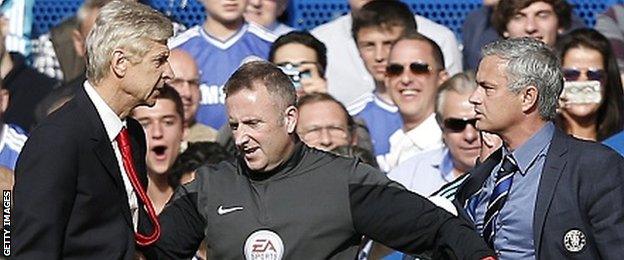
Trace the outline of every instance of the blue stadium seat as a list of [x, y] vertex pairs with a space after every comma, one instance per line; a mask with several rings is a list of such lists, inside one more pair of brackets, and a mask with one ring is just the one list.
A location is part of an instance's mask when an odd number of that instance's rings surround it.
[[[310, 29], [348, 12], [349, 8], [346, 0], [290, 0], [287, 24], [300, 29]], [[413, 11], [451, 28], [459, 38], [461, 33], [460, 29], [467, 13], [481, 5], [482, 0], [402, 0], [408, 4]], [[34, 13], [33, 38], [46, 32], [53, 26], [75, 13], [82, 0], [35, 0]], [[150, 0], [144, 1], [188, 27], [202, 23], [205, 18], [203, 7], [197, 0]], [[575, 6], [574, 12], [590, 26], [594, 25], [597, 14], [601, 13], [614, 3], [624, 3], [624, 0], [573, 0], [569, 1]]]

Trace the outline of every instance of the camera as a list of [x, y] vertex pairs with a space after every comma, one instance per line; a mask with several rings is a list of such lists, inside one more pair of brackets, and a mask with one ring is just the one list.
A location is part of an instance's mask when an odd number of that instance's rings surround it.
[[311, 73], [309, 70], [303, 71], [299, 71], [299, 66], [298, 64], [288, 63], [284, 63], [282, 64], [278, 64], [278, 67], [289, 77], [295, 88], [295, 89], [299, 89], [301, 86], [300, 80], [303, 78], [307, 78], [311, 77]]

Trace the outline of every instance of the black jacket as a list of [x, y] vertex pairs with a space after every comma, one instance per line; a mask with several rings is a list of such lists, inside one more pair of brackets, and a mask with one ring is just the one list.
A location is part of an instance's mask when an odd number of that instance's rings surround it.
[[240, 159], [238, 163], [224, 162], [214, 166], [206, 166], [198, 169], [195, 180], [179, 189], [174, 199], [160, 215], [162, 235], [156, 246], [147, 251], [148, 259], [176, 259], [191, 257], [205, 236], [210, 250], [210, 259], [240, 259], [254, 255], [263, 259], [280, 256], [284, 259], [354, 259], [363, 235], [405, 252], [421, 252], [427, 249], [434, 249], [441, 255], [448, 254], [463, 259], [476, 259], [493, 254], [468, 224], [444, 211], [417, 194], [409, 192], [401, 185], [388, 179], [383, 173], [354, 159], [341, 157], [310, 148], [299, 142], [295, 152], [288, 161], [269, 173], [252, 173]]
[[[26, 143], [18, 160], [15, 175], [14, 200], [14, 211], [12, 217], [12, 259], [135, 259], [135, 240], [128, 200], [118, 163], [110, 140], [95, 107], [82, 87], [77, 91], [74, 99], [49, 116], [34, 130]], [[127, 122], [136, 170], [145, 189], [147, 184], [145, 160], [146, 144], [142, 128], [138, 122], [129, 118]], [[142, 204], [139, 199], [139, 213], [144, 213]]]

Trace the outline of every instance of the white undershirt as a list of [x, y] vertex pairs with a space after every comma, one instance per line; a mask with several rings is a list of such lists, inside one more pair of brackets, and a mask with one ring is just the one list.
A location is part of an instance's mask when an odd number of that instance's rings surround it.
[[127, 195], [133, 223], [134, 230], [136, 233], [138, 221], [138, 203], [136, 194], [124, 168], [123, 163], [122, 156], [117, 143], [116, 138], [122, 129], [126, 124], [125, 119], [123, 122], [120, 118], [100, 96], [89, 82], [85, 80], [84, 87], [88, 96], [94, 105], [98, 114], [104, 125], [106, 132], [115, 154], [122, 177]]

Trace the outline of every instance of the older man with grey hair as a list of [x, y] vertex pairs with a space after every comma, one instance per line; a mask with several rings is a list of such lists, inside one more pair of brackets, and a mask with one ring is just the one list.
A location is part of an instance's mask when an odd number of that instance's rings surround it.
[[556, 55], [543, 43], [527, 37], [494, 42], [484, 47], [483, 54], [476, 77], [478, 88], [469, 98], [475, 109], [478, 129], [498, 134], [503, 139], [503, 147], [491, 155], [482, 163], [473, 169], [456, 196], [456, 205], [465, 209], [461, 214], [472, 221], [483, 238], [497, 253], [500, 259], [619, 259], [624, 253], [624, 166], [624, 160], [615, 152], [600, 144], [578, 140], [556, 129], [552, 121], [556, 114], [557, 101], [563, 85], [563, 77]]
[[[17, 163], [12, 233], [12, 256], [16, 259], [133, 259], [135, 255], [135, 245], [149, 245], [158, 239], [160, 229], [151, 203], [145, 192], [147, 184], [145, 161], [145, 136], [139, 123], [127, 117], [133, 108], [139, 105], [154, 105], [159, 90], [174, 75], [168, 62], [169, 50], [166, 42], [172, 35], [172, 25], [166, 17], [147, 6], [129, 1], [113, 1], [102, 8], [86, 41], [87, 67], [87, 80], [71, 100], [41, 122], [31, 135], [25, 146]], [[154, 228], [142, 233], [137, 232], [138, 218], [145, 208]]]

